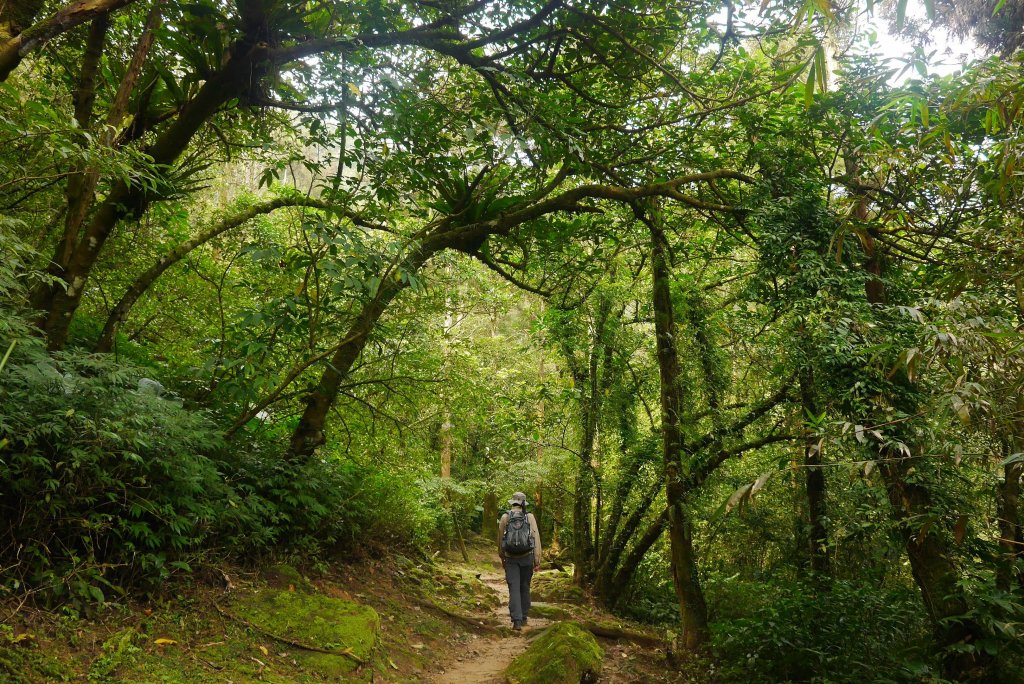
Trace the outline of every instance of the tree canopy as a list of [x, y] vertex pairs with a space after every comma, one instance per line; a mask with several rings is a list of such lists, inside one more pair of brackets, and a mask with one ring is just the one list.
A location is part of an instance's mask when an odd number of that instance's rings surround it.
[[[236, 0], [41, 0], [0, 5], [0, 355], [0, 569], [0, 593], [83, 607], [159, 585], [210, 552], [257, 560], [280, 553], [318, 559], [368, 542], [422, 548], [493, 531], [499, 503], [513, 490], [530, 491], [553, 560], [572, 564], [574, 581], [599, 602], [632, 617], [677, 625], [680, 647], [715, 658], [729, 681], [1019, 681], [1024, 564], [1020, 493], [1024, 462], [1021, 125], [1024, 120], [1019, 2], [921, 3], [922, 20], [908, 19], [908, 2], [709, 2]], [[947, 77], [931, 73], [926, 34], [940, 26], [975, 38], [987, 53]], [[858, 27], [876, 12], [918, 43], [901, 64], [880, 58]]]

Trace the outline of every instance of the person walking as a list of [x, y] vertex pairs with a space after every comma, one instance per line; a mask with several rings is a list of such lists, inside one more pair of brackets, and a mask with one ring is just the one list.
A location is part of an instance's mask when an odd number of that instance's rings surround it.
[[514, 630], [520, 630], [527, 624], [530, 605], [530, 585], [534, 571], [538, 570], [542, 552], [540, 533], [535, 516], [527, 511], [526, 495], [521, 492], [515, 492], [509, 501], [510, 510], [502, 515], [498, 528], [498, 552], [504, 569], [509, 591], [509, 612]]

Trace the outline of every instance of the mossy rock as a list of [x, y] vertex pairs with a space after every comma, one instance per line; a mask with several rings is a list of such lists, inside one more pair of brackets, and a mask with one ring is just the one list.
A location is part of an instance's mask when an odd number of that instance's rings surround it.
[[56, 682], [71, 682], [75, 673], [53, 656], [33, 645], [17, 646], [0, 642], [0, 684], [12, 683], [25, 684], [50, 684]]
[[596, 682], [600, 674], [604, 655], [603, 649], [589, 632], [573, 622], [557, 622], [542, 632], [523, 653], [516, 657], [505, 672], [507, 684], [576, 684]]
[[301, 574], [301, 572], [293, 566], [283, 563], [278, 563], [264, 570], [263, 575], [274, 588], [287, 589], [290, 585], [297, 590], [311, 592], [315, 590], [311, 582]]
[[[380, 617], [373, 608], [349, 601], [312, 594], [263, 588], [246, 601], [237, 600], [231, 608], [235, 614], [264, 632], [290, 641], [320, 649], [338, 652], [348, 649], [358, 660], [369, 661], [376, 644], [380, 628]], [[356, 661], [349, 657], [296, 649], [294, 655], [306, 667], [328, 676], [340, 676], [356, 668]]]
[[570, 611], [563, 607], [555, 604], [531, 601], [529, 613], [531, 617], [541, 618], [555, 621], [559, 620], [572, 619], [572, 615]]
[[531, 598], [540, 602], [581, 604], [585, 602], [585, 596], [581, 588], [574, 584], [571, 579], [565, 576], [541, 577], [533, 583], [531, 590]]

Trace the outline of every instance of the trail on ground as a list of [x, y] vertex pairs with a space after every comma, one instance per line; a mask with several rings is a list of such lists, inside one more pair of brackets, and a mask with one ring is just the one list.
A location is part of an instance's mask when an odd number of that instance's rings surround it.
[[[481, 637], [466, 645], [468, 650], [446, 666], [445, 671], [431, 680], [435, 684], [495, 684], [504, 682], [503, 673], [515, 657], [525, 650], [528, 644], [526, 637], [531, 631], [541, 629], [551, 622], [540, 618], [530, 618], [529, 623], [521, 633], [497, 633], [490, 637]], [[501, 602], [491, 613], [503, 622], [509, 623], [508, 606], [508, 590], [504, 576], [496, 573], [481, 573], [479, 580], [500, 598]]]

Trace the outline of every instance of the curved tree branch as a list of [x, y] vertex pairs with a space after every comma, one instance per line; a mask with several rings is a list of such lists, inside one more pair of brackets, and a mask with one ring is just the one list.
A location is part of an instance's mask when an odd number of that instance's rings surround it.
[[19, 33], [0, 46], [0, 82], [4, 81], [29, 52], [42, 46], [55, 37], [79, 25], [132, 3], [135, 0], [78, 0], [60, 10], [54, 14]]
[[111, 352], [118, 327], [127, 317], [132, 307], [164, 272], [198, 247], [218, 236], [241, 225], [259, 215], [270, 213], [280, 208], [302, 206], [331, 211], [347, 218], [361, 226], [385, 229], [377, 224], [354, 212], [338, 208], [322, 200], [299, 196], [275, 198], [252, 206], [217, 223], [208, 229], [175, 247], [152, 266], [137, 277], [109, 314], [94, 351], [101, 353]]

